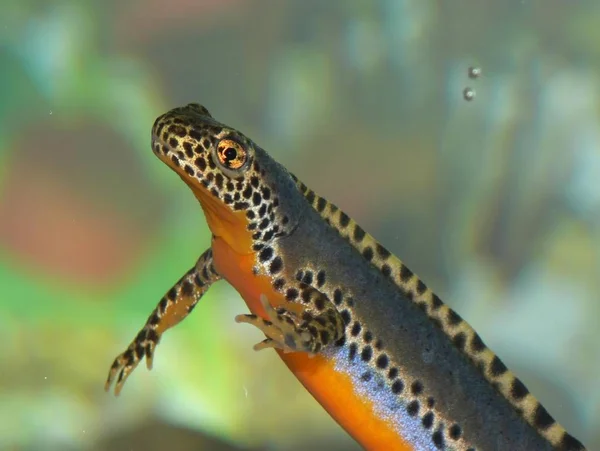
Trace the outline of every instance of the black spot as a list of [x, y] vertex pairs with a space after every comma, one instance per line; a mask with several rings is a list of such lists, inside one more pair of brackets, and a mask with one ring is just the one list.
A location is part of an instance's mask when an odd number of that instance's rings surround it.
[[246, 217], [251, 220], [255, 218], [256, 215], [255, 215], [254, 211], [250, 210], [249, 209], [246, 213]]
[[298, 290], [294, 288], [289, 288], [286, 292], [286, 299], [289, 301], [296, 300], [299, 294]]
[[264, 230], [268, 227], [270, 223], [269, 219], [265, 218], [259, 223], [259, 225], [258, 226], [260, 230]]
[[457, 348], [462, 351], [464, 349], [466, 341], [466, 337], [464, 333], [462, 332], [458, 332], [453, 338], [453, 342], [456, 347]]
[[186, 164], [184, 167], [185, 172], [189, 175], [192, 176], [196, 173], [195, 172], [192, 167]]
[[556, 422], [553, 418], [541, 404], [538, 404], [534, 414], [534, 423], [535, 427], [540, 428], [538, 429], [545, 430], [551, 426]]
[[423, 386], [421, 382], [417, 380], [418, 381], [414, 381], [411, 385], [411, 390], [412, 394], [416, 396], [421, 394], [423, 391]]
[[224, 182], [224, 178], [222, 174], [218, 173], [215, 177], [215, 182], [218, 188], [221, 189], [223, 188]]
[[390, 257], [391, 253], [385, 248], [380, 244], [378, 242], [376, 245], [376, 249], [377, 253], [382, 260], [385, 260]]
[[184, 296], [188, 297], [192, 295], [193, 293], [194, 287], [192, 283], [188, 280], [186, 280], [182, 283], [181, 288], [181, 294]]
[[371, 332], [367, 330], [367, 331], [364, 332], [364, 334], [363, 338], [366, 343], [370, 343], [372, 340], [373, 336]]
[[324, 198], [320, 197], [319, 198], [317, 202], [317, 206], [316, 207], [318, 212], [323, 212], [327, 204], [327, 202]]
[[263, 238], [264, 241], [270, 241], [274, 234], [274, 232], [273, 230], [269, 230], [264, 233]]
[[350, 218], [342, 211], [340, 211], [339, 218], [339, 225], [343, 228], [347, 227], [350, 221]]
[[364, 362], [368, 362], [371, 360], [372, 356], [372, 349], [370, 346], [366, 346], [362, 349], [361, 354], [361, 358]]
[[505, 373], [508, 370], [506, 366], [500, 359], [498, 356], [494, 356], [491, 363], [490, 367], [490, 371], [493, 377], [498, 377]]
[[275, 274], [279, 272], [280, 272], [283, 267], [283, 262], [281, 258], [282, 257], [276, 256], [271, 262], [269, 270], [270, 274]]
[[333, 300], [335, 305], [339, 306], [342, 302], [342, 293], [340, 289], [338, 288], [337, 287], [334, 291], [333, 296]]
[[367, 247], [363, 250], [362, 254], [365, 259], [370, 262], [372, 259], [374, 255], [373, 250], [371, 247]]
[[350, 332], [353, 337], [355, 337], [359, 335], [361, 330], [361, 326], [359, 322], [355, 322], [352, 327], [352, 328]]
[[322, 311], [325, 307], [325, 297], [322, 295], [320, 295], [315, 299], [314, 304], [317, 310]]
[[516, 400], [521, 400], [526, 397], [529, 393], [529, 391], [525, 385], [519, 379], [515, 378], [512, 383], [511, 388], [511, 393], [512, 397]]
[[180, 162], [179, 158], [176, 155], [172, 155], [171, 158], [171, 160], [175, 166], [179, 167], [180, 166]]
[[433, 425], [434, 418], [434, 414], [432, 412], [428, 412], [423, 416], [422, 420], [422, 424], [425, 429], [430, 429]]
[[394, 381], [391, 387], [392, 391], [394, 394], [398, 394], [402, 392], [404, 388], [404, 383], [399, 379], [398, 379]]
[[460, 426], [456, 424], [453, 424], [449, 429], [448, 431], [450, 438], [454, 440], [458, 440], [461, 436], [462, 434], [462, 430]]
[[349, 311], [345, 309], [346, 310], [341, 311], [340, 314], [343, 321], [346, 326], [351, 322], [351, 315]]
[[355, 343], [351, 343], [349, 346], [349, 360], [352, 361], [355, 359], [357, 352], [357, 344]]
[[473, 352], [478, 353], [484, 351], [486, 347], [479, 335], [475, 333], [471, 341], [471, 342], [470, 346]]
[[429, 408], [433, 408], [435, 404], [435, 401], [433, 397], [428, 397], [427, 400], [427, 407]]
[[175, 287], [173, 287], [167, 292], [166, 297], [171, 301], [175, 301], [177, 294]]
[[304, 283], [307, 285], [312, 285], [313, 279], [313, 272], [309, 270], [308, 269], [305, 273], [303, 278], [302, 279], [303, 283]]
[[453, 310], [449, 308], [447, 315], [447, 319], [450, 325], [455, 326], [461, 323], [462, 319], [460, 315]]
[[194, 156], [194, 152], [193, 147], [190, 142], [186, 141], [183, 142], [183, 147], [185, 151], [185, 153], [188, 158], [192, 158]]
[[443, 449], [445, 445], [444, 442], [444, 438], [441, 430], [438, 430], [432, 434], [432, 438], [435, 446], [439, 449]]
[[266, 204], [262, 204], [258, 211], [259, 218], [260, 217], [264, 217], [267, 211], [267, 206]]
[[197, 130], [191, 129], [189, 132], [189, 136], [196, 140], [196, 141], [200, 141], [202, 137], [202, 136]]
[[432, 301], [433, 309], [436, 310], [440, 308], [443, 304], [443, 303], [439, 297], [437, 295], [433, 294], [432, 297]]
[[304, 303], [309, 303], [311, 300], [311, 291], [309, 290], [303, 290], [301, 294], [301, 297]]
[[252, 202], [254, 206], [258, 206], [261, 203], [262, 199], [260, 193], [256, 192], [254, 192], [252, 196]]
[[391, 268], [389, 265], [385, 264], [383, 264], [381, 270], [382, 274], [386, 277], [390, 277], [391, 273]]
[[147, 335], [147, 339], [155, 343], [157, 343], [159, 339], [158, 333], [153, 329], [149, 329]]
[[420, 280], [418, 280], [417, 285], [417, 289], [416, 289], [418, 294], [421, 295], [426, 291], [426, 285]]
[[330, 341], [331, 338], [329, 333], [327, 330], [323, 329], [319, 332], [321, 342], [323, 345], [327, 345]]
[[399, 372], [397, 367], [392, 367], [388, 372], [388, 378], [392, 380], [396, 378], [397, 377]]
[[412, 278], [413, 274], [412, 272], [406, 265], [402, 264], [400, 271], [400, 278], [402, 282], [406, 282], [410, 280]]
[[317, 274], [317, 287], [321, 287], [325, 284], [326, 276], [325, 272], [324, 270], [320, 270]]
[[259, 254], [259, 259], [261, 262], [265, 262], [271, 259], [272, 258], [274, 253], [272, 248], [270, 247], [265, 247]]
[[251, 186], [249, 185], [247, 185], [245, 189], [242, 191], [242, 195], [245, 199], [249, 199], [252, 197], [253, 191]]
[[261, 189], [262, 193], [263, 199], [268, 200], [270, 199], [271, 195], [271, 190], [267, 187], [266, 186]]
[[199, 171], [204, 171], [206, 168], [206, 160], [202, 157], [197, 157], [194, 162], [196, 166], [201, 170]]
[[277, 278], [273, 283], [273, 287], [278, 291], [282, 289], [284, 287], [285, 283], [285, 279], [281, 278]]
[[420, 407], [419, 401], [415, 400], [410, 402], [407, 406], [407, 413], [411, 416], [413, 417], [417, 415], [419, 411], [419, 407]]
[[[156, 313], [158, 312], [154, 312], [150, 317], [148, 321], [151, 325], [157, 325], [160, 321], [160, 316]], [[152, 329], [149, 330], [154, 332], [156, 332]]]
[[387, 368], [388, 364], [389, 364], [389, 360], [386, 354], [380, 354], [376, 361], [376, 364], [378, 368], [383, 369]]
[[364, 239], [365, 235], [365, 231], [357, 224], [355, 224], [353, 235], [356, 242], [359, 243]]
[[235, 202], [233, 206], [234, 210], [244, 210], [248, 208], [250, 206], [248, 202], [243, 202], [243, 201], [241, 202]]
[[252, 176], [250, 179], [250, 183], [254, 188], [258, 188], [260, 180], [259, 179], [257, 176]]
[[312, 205], [315, 199], [315, 193], [311, 190], [309, 190], [305, 195], [308, 202]]

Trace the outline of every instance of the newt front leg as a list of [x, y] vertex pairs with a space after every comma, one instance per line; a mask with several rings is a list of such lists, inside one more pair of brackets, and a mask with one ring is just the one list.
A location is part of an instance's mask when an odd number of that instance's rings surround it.
[[235, 317], [236, 322], [252, 324], [261, 330], [268, 338], [253, 346], [255, 350], [270, 348], [280, 349], [286, 352], [306, 352], [313, 355], [340, 339], [344, 336], [344, 321], [334, 305], [326, 295], [307, 285], [300, 283], [297, 288], [287, 288], [287, 294], [291, 290], [299, 294], [296, 303], [302, 306], [300, 314], [284, 307], [273, 308], [268, 302], [266, 296], [262, 295], [261, 301], [269, 320], [251, 314], [239, 315]]
[[127, 378], [133, 371], [142, 359], [146, 356], [146, 367], [151, 370], [154, 353], [162, 335], [166, 330], [176, 325], [186, 317], [193, 309], [199, 300], [214, 282], [218, 281], [221, 277], [214, 268], [212, 250], [208, 249], [200, 257], [197, 262], [165, 295], [149, 317], [146, 323], [125, 351], [116, 357], [111, 367], [104, 389], [108, 391], [116, 376], [115, 395], [119, 394]]

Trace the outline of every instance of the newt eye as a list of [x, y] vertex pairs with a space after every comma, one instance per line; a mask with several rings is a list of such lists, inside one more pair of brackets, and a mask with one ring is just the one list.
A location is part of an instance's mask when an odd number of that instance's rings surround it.
[[230, 139], [223, 139], [217, 144], [216, 151], [217, 161], [227, 169], [235, 170], [240, 169], [246, 162], [248, 156], [246, 151], [242, 145], [237, 142]]

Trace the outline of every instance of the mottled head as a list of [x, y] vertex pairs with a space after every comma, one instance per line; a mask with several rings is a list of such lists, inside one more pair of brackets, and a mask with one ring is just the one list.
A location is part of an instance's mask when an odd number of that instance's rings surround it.
[[240, 132], [214, 120], [206, 108], [198, 104], [190, 104], [170, 111], [156, 119], [152, 132], [152, 147], [155, 154], [181, 177], [192, 190], [201, 204], [213, 234], [223, 238], [239, 253], [248, 253], [275, 238], [284, 236], [294, 228], [307, 205], [296, 187], [293, 177], [263, 150]]

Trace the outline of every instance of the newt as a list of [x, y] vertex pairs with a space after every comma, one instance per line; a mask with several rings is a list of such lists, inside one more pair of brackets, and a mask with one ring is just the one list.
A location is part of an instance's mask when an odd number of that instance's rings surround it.
[[329, 414], [365, 449], [396, 451], [446, 450], [469, 451], [541, 451], [546, 450], [585, 451], [583, 444], [567, 432], [550, 414], [462, 317], [450, 308], [404, 264], [335, 205], [316, 194], [244, 134], [215, 120], [206, 108], [194, 103], [171, 110], [157, 118], [152, 128], [152, 148], [155, 155], [179, 175], [199, 201], [212, 235], [211, 244], [190, 270], [165, 294], [129, 347], [113, 361], [105, 386], [107, 392], [115, 381], [115, 395], [143, 358], [150, 370], [156, 348], [164, 332], [188, 316], [207, 290], [217, 281], [224, 279], [238, 291], [251, 312], [235, 317], [236, 322], [253, 325], [264, 333], [265, 339], [253, 347], [257, 350], [273, 348], [292, 372]]

